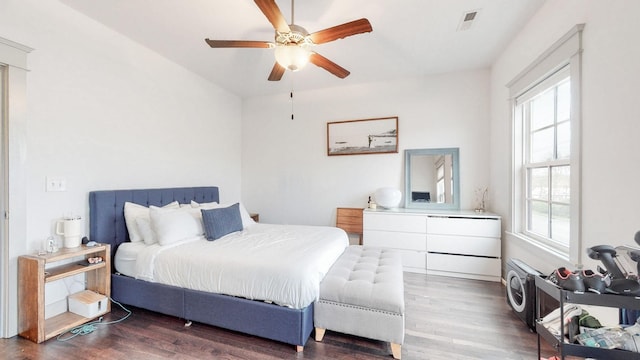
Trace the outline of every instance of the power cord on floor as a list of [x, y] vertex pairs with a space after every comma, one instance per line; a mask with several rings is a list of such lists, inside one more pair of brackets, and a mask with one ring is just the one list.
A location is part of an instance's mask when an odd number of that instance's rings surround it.
[[[123, 317], [119, 319], [112, 321], [106, 322], [102, 322], [103, 318], [102, 316], [97, 319], [99, 320], [92, 321], [76, 327], [62, 334], [58, 335], [57, 340], [60, 341], [67, 341], [79, 335], [87, 335], [98, 329], [97, 325], [109, 325], [121, 322], [127, 319], [132, 313], [129, 309], [125, 308], [122, 304], [116, 301], [109, 297], [110, 301], [115, 304], [119, 305], [127, 314]], [[62, 337], [65, 335], [70, 333], [71, 335], [67, 337]]]

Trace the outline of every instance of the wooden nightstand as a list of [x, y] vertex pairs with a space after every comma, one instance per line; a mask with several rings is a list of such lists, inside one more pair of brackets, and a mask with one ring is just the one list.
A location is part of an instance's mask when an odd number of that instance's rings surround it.
[[250, 217], [256, 222], [259, 222], [259, 214], [257, 213], [250, 213]]
[[[45, 320], [45, 284], [75, 275], [84, 274], [86, 284], [85, 288], [110, 298], [110, 272], [111, 268], [110, 245], [98, 244], [92, 248], [82, 245], [76, 248], [62, 248], [57, 252], [44, 255], [26, 255], [18, 257], [18, 274], [19, 278], [18, 293], [19, 304], [18, 319], [19, 335], [32, 341], [39, 343], [65, 332], [92, 319], [68, 311]], [[103, 262], [91, 264], [87, 262], [88, 257], [103, 257]], [[110, 303], [108, 300], [106, 310], [92, 318], [96, 318], [110, 311]], [[53, 263], [60, 263], [53, 267], [44, 267]]]
[[363, 229], [363, 208], [341, 208], [337, 208], [336, 227], [340, 228], [349, 233], [359, 234], [359, 244], [362, 245]]

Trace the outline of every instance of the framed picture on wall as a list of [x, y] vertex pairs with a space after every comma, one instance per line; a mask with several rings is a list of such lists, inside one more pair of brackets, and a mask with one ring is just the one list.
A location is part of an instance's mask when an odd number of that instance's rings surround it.
[[333, 122], [327, 122], [327, 156], [342, 155], [393, 153], [398, 153], [398, 117], [388, 117], [384, 118], [379, 118]]

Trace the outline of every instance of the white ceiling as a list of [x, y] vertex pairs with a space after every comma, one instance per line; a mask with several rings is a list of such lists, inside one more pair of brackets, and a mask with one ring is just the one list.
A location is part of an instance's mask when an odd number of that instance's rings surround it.
[[[423, 75], [489, 67], [500, 52], [542, 4], [544, 0], [301, 0], [295, 2], [295, 23], [304, 27], [310, 33], [360, 18], [368, 18], [374, 31], [316, 46], [314, 50], [350, 71], [351, 75], [342, 80], [311, 64], [296, 73], [286, 72], [280, 82], [266, 81], [274, 63], [273, 49], [212, 49], [204, 42], [205, 38], [224, 40], [250, 40], [273, 41], [274, 29], [252, 0], [59, 0], [62, 2], [228, 90], [242, 97], [288, 91], [292, 89], [303, 90], [418, 76]], [[465, 13], [473, 10], [479, 11], [470, 29], [462, 32], [457, 29]], [[291, 18], [291, 4], [289, 0], [276, 0], [288, 23]]]

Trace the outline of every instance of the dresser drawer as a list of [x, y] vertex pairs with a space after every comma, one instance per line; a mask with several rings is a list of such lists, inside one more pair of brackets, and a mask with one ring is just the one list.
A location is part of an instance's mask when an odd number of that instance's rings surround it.
[[501, 261], [500, 259], [455, 255], [437, 254], [427, 253], [427, 270], [441, 271], [458, 274], [458, 276], [465, 275], [472, 275], [492, 277], [498, 282], [501, 275]]
[[427, 230], [428, 234], [458, 235], [480, 237], [487, 237], [500, 238], [501, 230], [501, 223], [500, 219], [449, 217], [437, 217], [429, 216], [427, 219]]
[[337, 214], [338, 218], [344, 217], [347, 218], [352, 217], [350, 218], [355, 218], [362, 219], [363, 213], [363, 209], [361, 208], [337, 208]]
[[370, 230], [378, 230], [402, 232], [425, 233], [427, 229], [426, 220], [426, 216], [401, 214], [388, 214], [390, 213], [383, 214], [369, 213], [365, 212], [364, 217], [364, 228]]
[[406, 250], [423, 251], [423, 252], [427, 250], [427, 243], [425, 234], [410, 233], [383, 231], [369, 230], [365, 229], [364, 232], [363, 245], [368, 246], [390, 248]]
[[412, 251], [404, 250], [398, 250], [401, 254], [403, 266], [405, 271], [416, 272], [424, 273], [426, 268], [427, 256], [425, 252]]
[[343, 229], [345, 232], [350, 233], [361, 234], [362, 232], [362, 224], [357, 224], [341, 222], [337, 222], [336, 227]]
[[429, 234], [427, 238], [427, 251], [432, 252], [455, 254], [462, 254], [480, 256], [494, 257], [499, 258], [501, 255], [501, 241], [499, 238], [479, 237], [440, 235], [433, 235]]

